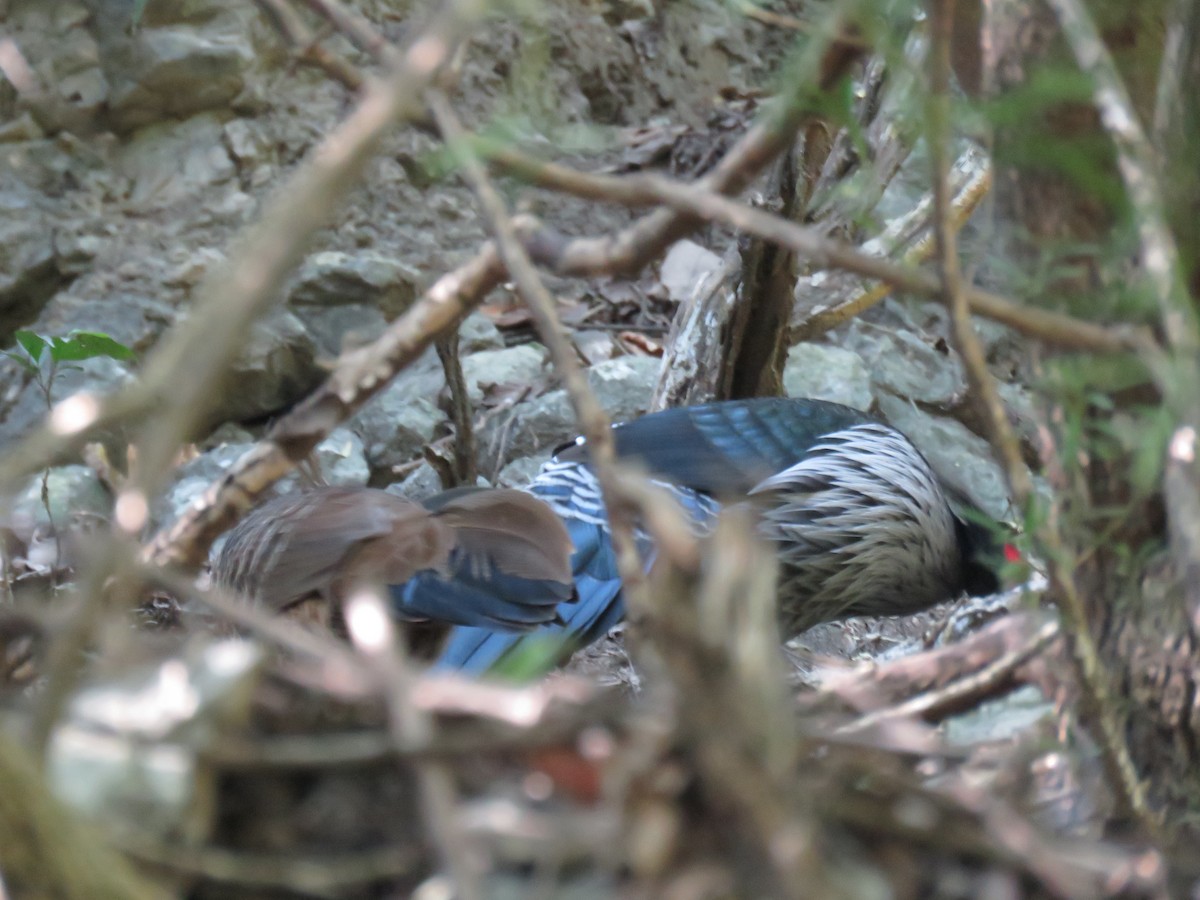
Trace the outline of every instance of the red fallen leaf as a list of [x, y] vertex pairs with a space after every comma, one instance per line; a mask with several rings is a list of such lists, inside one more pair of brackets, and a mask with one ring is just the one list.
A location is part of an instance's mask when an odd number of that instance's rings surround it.
[[618, 339], [642, 354], [655, 357], [660, 357], [664, 354], [662, 344], [644, 333], [631, 331], [618, 332]]
[[590, 805], [600, 801], [602, 786], [602, 772], [597, 762], [587, 759], [574, 748], [561, 746], [540, 748], [529, 753], [529, 761], [532, 768], [548, 776], [556, 788], [577, 802]]

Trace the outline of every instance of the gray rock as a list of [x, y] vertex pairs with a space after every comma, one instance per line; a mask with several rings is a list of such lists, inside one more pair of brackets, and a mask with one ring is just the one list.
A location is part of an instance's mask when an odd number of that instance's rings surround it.
[[401, 481], [390, 485], [384, 490], [388, 492], [414, 501], [419, 502], [439, 492], [443, 489], [440, 478], [435, 469], [427, 461], [423, 461]]
[[324, 374], [316, 364], [314, 344], [299, 320], [288, 312], [278, 312], [254, 325], [249, 342], [233, 365], [212, 424], [227, 419], [241, 421], [260, 417], [279, 411], [300, 399], [323, 379]]
[[107, 518], [111, 512], [112, 498], [107, 489], [92, 469], [82, 465], [68, 465], [49, 469], [46, 474], [46, 483], [49, 501], [49, 515], [42, 499], [42, 479], [40, 475], [32, 479], [15, 499], [11, 511], [13, 523], [21, 530], [31, 524], [42, 526], [49, 525], [51, 516], [56, 527], [61, 528], [68, 524], [74, 515], [81, 514]]
[[30, 110], [33, 118], [47, 134], [63, 130], [87, 132], [108, 100], [109, 83], [100, 65], [100, 48], [86, 24], [90, 14], [86, 5], [66, 0], [53, 3], [28, 4], [15, 13], [9, 24], [16, 33], [24, 55], [47, 92], [45, 96], [31, 98]]
[[[49, 139], [31, 140], [4, 146], [3, 164], [0, 168], [0, 193], [6, 205], [11, 205], [14, 199], [26, 206], [32, 206], [52, 210], [52, 204], [98, 172], [108, 177], [103, 168], [108, 164], [103, 154], [110, 140], [98, 135], [93, 145], [85, 145], [68, 140]], [[85, 211], [72, 206], [70, 219], [86, 218]]]
[[160, 528], [178, 519], [189, 506], [215, 481], [221, 477], [239, 459], [255, 445], [251, 442], [243, 443], [223, 443], [215, 446], [180, 466], [176, 470], [170, 485], [151, 505], [151, 519], [155, 528]]
[[195, 116], [183, 122], [152, 125], [141, 130], [122, 149], [116, 162], [118, 170], [131, 179], [132, 187], [130, 201], [135, 209], [146, 210], [202, 194], [211, 186], [230, 181], [236, 174], [236, 169], [224, 146], [222, 124], [216, 115], [210, 113]]
[[505, 347], [503, 335], [491, 319], [482, 313], [476, 311], [467, 316], [460, 325], [459, 331], [460, 347], [460, 353], [465, 354], [475, 353], [486, 350], [499, 349]]
[[524, 457], [514, 460], [503, 467], [498, 476], [496, 482], [498, 487], [520, 488], [528, 485], [538, 473], [543, 465], [550, 459], [550, 452], [544, 452], [528, 457]]
[[141, 26], [148, 27], [186, 23], [203, 24], [221, 16], [228, 10], [228, 3], [224, 0], [154, 0], [145, 6], [141, 21]]
[[157, 297], [115, 289], [102, 296], [81, 296], [72, 292], [58, 293], [45, 307], [31, 328], [41, 334], [62, 335], [73, 329], [89, 330], [103, 332], [136, 351], [149, 346], [168, 325], [174, 322], [176, 317], [174, 309]]
[[[494, 416], [480, 438], [480, 465], [484, 472], [500, 471], [506, 463], [518, 458], [529, 456], [562, 442], [578, 433], [578, 425], [573, 408], [563, 388], [515, 405], [510, 411]], [[597, 364], [586, 371], [588, 382], [599, 402], [614, 422], [633, 419], [645, 412], [650, 402], [659, 367], [659, 360], [651, 357], [625, 356]]]
[[234, 423], [227, 422], [220, 425], [203, 440], [200, 445], [203, 450], [210, 450], [225, 444], [252, 444], [255, 440], [255, 435], [248, 430]]
[[7, 121], [0, 122], [0, 143], [6, 144], [38, 141], [46, 137], [46, 133], [29, 112], [22, 112]]
[[171, 260], [175, 265], [164, 278], [164, 283], [170, 286], [190, 289], [198, 285], [210, 270], [226, 261], [226, 256], [221, 250], [211, 247], [178, 247], [172, 255]]
[[123, 41], [114, 40], [105, 53], [106, 68], [111, 83], [110, 118], [118, 130], [130, 130], [169, 118], [182, 118], [199, 112], [227, 107], [244, 89], [246, 71], [254, 61], [254, 52], [247, 30], [231, 19], [210, 22], [204, 28], [185, 25], [140, 29]]
[[64, 276], [72, 277], [80, 274], [91, 268], [92, 261], [103, 249], [110, 239], [105, 235], [97, 232], [91, 223], [71, 223], [67, 227], [56, 230], [54, 237], [54, 249], [57, 270]]
[[998, 383], [998, 392], [1011, 421], [1015, 426], [1022, 439], [1036, 446], [1039, 423], [1039, 417], [1036, 405], [1029, 389], [1021, 385], [1012, 383]]
[[342, 304], [330, 306], [301, 306], [293, 307], [296, 316], [304, 325], [312, 337], [320, 355], [328, 359], [336, 359], [343, 352], [372, 343], [387, 328], [388, 322], [376, 306], [365, 304]]
[[62, 277], [56, 265], [53, 224], [31, 192], [25, 191], [0, 191], [0, 329], [6, 332], [35, 316], [38, 310], [53, 294]]
[[[123, 363], [107, 358], [97, 358], [77, 363], [79, 368], [62, 371], [55, 377], [51, 395], [54, 402], [60, 401], [79, 391], [85, 390], [101, 395], [111, 393], [132, 379], [129, 369]], [[22, 381], [13, 389], [11, 400], [0, 421], [0, 446], [19, 439], [47, 415], [48, 409], [42, 391], [35, 383]], [[109, 431], [98, 433], [95, 439], [108, 445], [111, 452], [122, 451], [129, 436], [119, 424]]]
[[270, 152], [270, 145], [261, 127], [255, 122], [245, 119], [234, 119], [224, 125], [224, 143], [230, 155], [244, 171], [251, 171], [268, 160], [273, 161], [274, 154]]
[[[219, 480], [244, 455], [256, 446], [253, 441], [219, 442], [177, 469], [170, 487], [152, 504], [152, 520], [158, 528], [175, 520], [215, 482]], [[315, 453], [325, 483], [340, 486], [357, 486], [366, 484], [368, 471], [361, 441], [349, 429], [339, 428], [317, 446]], [[277, 496], [305, 489], [305, 484], [298, 474], [293, 473], [281, 479], [269, 490], [269, 496]], [[221, 431], [232, 436], [248, 435], [239, 429], [227, 429], [223, 426]]]
[[847, 338], [847, 345], [865, 360], [878, 394], [885, 392], [931, 405], [949, 405], [964, 388], [964, 374], [957, 354], [947, 347], [943, 351], [917, 336], [905, 331], [889, 331], [866, 326], [851, 328]]
[[677, 302], [689, 301], [699, 287], [722, 269], [723, 263], [720, 256], [689, 240], [683, 239], [672, 245], [662, 263], [660, 273], [660, 279], [671, 299]]
[[341, 486], [361, 486], [368, 482], [370, 473], [362, 440], [350, 429], [343, 427], [334, 430], [328, 437], [317, 446], [315, 453], [322, 474], [327, 484]]
[[865, 411], [873, 404], [870, 375], [862, 358], [852, 351], [823, 344], [802, 343], [791, 347], [783, 374], [783, 385], [787, 396], [820, 399], [844, 404]]
[[548, 352], [542, 345], [530, 343], [507, 348], [481, 351], [462, 358], [462, 367], [469, 398], [474, 405], [481, 403], [487, 390], [492, 387], [511, 385], [532, 385], [544, 377], [549, 358]]
[[998, 520], [1006, 521], [1012, 518], [1013, 513], [1003, 472], [994, 460], [988, 443], [956, 420], [931, 416], [919, 410], [910, 402], [884, 394], [879, 396], [879, 405], [885, 419], [908, 437], [927, 459], [940, 478], [963, 494], [982, 511]]
[[556, 390], [515, 405], [511, 409], [493, 416], [478, 437], [479, 462], [480, 470], [486, 475], [497, 473], [511, 460], [530, 456], [563, 441], [578, 430], [574, 411], [564, 390]]
[[288, 290], [288, 302], [313, 335], [321, 352], [328, 356], [336, 356], [348, 348], [362, 345], [376, 339], [386, 326], [388, 321], [406, 310], [416, 297], [418, 272], [391, 257], [371, 250], [352, 253], [330, 251], [311, 255], [303, 265]]
[[294, 305], [374, 304], [380, 307], [387, 316], [394, 317], [408, 308], [416, 296], [419, 273], [413, 268], [398, 261], [392, 256], [374, 251], [345, 252], [328, 251], [312, 254], [301, 267], [288, 291], [288, 302]]
[[215, 197], [211, 203], [207, 204], [194, 221], [197, 226], [212, 224], [238, 226], [245, 224], [253, 217], [258, 207], [258, 201], [251, 195], [236, 188]]
[[588, 365], [594, 365], [613, 358], [618, 352], [618, 348], [611, 332], [607, 331], [585, 329], [576, 331], [571, 335], [576, 348]]
[[1045, 698], [1039, 688], [1033, 685], [1027, 685], [1011, 692], [999, 699], [986, 701], [968, 712], [948, 718], [941, 728], [948, 743], [954, 746], [967, 746], [1010, 741], [1022, 734], [1027, 735], [1040, 720], [1048, 720], [1054, 715], [1055, 705]]
[[391, 480], [393, 468], [408, 462], [422, 453], [424, 446], [432, 441], [444, 422], [445, 416], [426, 395], [414, 394], [403, 380], [398, 380], [377, 396], [350, 421], [349, 425], [362, 439], [374, 479], [386, 482]]
[[596, 364], [587, 370], [587, 379], [598, 400], [615, 423], [634, 418], [644, 413], [650, 404], [661, 364], [658, 358], [647, 356], [622, 356]]

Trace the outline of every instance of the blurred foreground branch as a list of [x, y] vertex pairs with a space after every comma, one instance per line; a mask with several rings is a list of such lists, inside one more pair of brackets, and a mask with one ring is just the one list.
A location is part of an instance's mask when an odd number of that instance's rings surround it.
[[165, 900], [169, 892], [145, 878], [121, 855], [101, 840], [99, 831], [83, 823], [51, 796], [44, 780], [25, 749], [0, 730], [0, 873], [3, 877], [2, 885], [13, 898], [42, 897], [58, 900], [93, 900], [100, 897], [127, 900]]

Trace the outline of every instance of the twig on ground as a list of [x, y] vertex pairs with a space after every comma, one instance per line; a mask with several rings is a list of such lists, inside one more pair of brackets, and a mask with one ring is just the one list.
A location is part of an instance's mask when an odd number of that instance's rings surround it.
[[[130, 857], [174, 873], [210, 880], [216, 883], [329, 898], [343, 896], [347, 890], [374, 882], [392, 880], [419, 872], [422, 861], [422, 848], [415, 846], [400, 846], [323, 856], [310, 853], [302, 855], [291, 853], [270, 854], [234, 851], [213, 847], [178, 846], [164, 841], [161, 836], [123, 830], [113, 834], [114, 842]], [[132, 895], [116, 893], [107, 896], [124, 897]], [[80, 895], [95, 898], [99, 894]]]
[[[746, 134], [725, 155], [713, 170], [694, 184], [699, 191], [733, 195], [745, 188], [761, 170], [790, 145], [796, 132], [809, 116], [812, 95], [832, 89], [862, 56], [862, 48], [846, 38], [845, 22], [852, 21], [859, 7], [858, 0], [847, 0], [814, 25], [810, 41], [782, 80], [783, 89], [772, 99]], [[656, 210], [615, 235], [572, 239], [544, 229], [526, 249], [534, 261], [561, 276], [586, 276], [635, 273], [673, 244], [703, 223], [703, 216], [681, 207]], [[649, 205], [644, 197], [639, 205]]]
[[798, 695], [797, 704], [803, 714], [816, 714], [830, 709], [847, 707], [857, 711], [870, 711], [903, 703], [917, 695], [939, 692], [995, 664], [999, 659], [1012, 657], [1036, 640], [1036, 634], [1043, 623], [1027, 613], [1012, 613], [951, 644], [912, 654], [878, 664], [859, 666], [849, 671], [837, 673], [823, 680], [817, 690]]
[[[521, 686], [500, 685], [460, 676], [424, 675], [413, 683], [411, 701], [415, 710], [432, 717], [456, 721], [456, 728], [437, 730], [425, 743], [407, 739], [400, 745], [390, 733], [361, 730], [318, 734], [274, 736], [223, 736], [219, 742], [196, 749], [210, 764], [259, 769], [322, 767], [351, 767], [396, 758], [436, 758], [477, 757], [480, 753], [521, 751], [563, 744], [578, 738], [582, 731], [615, 725], [625, 710], [616, 694], [600, 690], [592, 683], [568, 676]], [[467, 719], [476, 719], [478, 727], [464, 727]], [[354, 657], [362, 669], [362, 659]]]
[[[885, 720], [909, 716], [930, 717], [942, 710], [962, 709], [969, 700], [976, 702], [1011, 680], [1016, 671], [1060, 636], [1060, 629], [1057, 620], [1045, 623], [1021, 644], [984, 666], [976, 666], [962, 677], [936, 689], [927, 691], [902, 703], [875, 710], [837, 728], [834, 733], [850, 733], [874, 727]], [[925, 653], [900, 661], [918, 663]]]

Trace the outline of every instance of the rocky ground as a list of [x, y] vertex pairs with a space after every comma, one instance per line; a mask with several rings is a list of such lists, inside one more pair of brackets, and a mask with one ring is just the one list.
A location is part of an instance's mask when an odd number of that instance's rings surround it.
[[[259, 204], [352, 102], [345, 89], [312, 70], [290, 64], [276, 33], [250, 6], [220, 2], [150, 3], [134, 28], [132, 3], [11, 2], [3, 19], [40, 87], [35, 99], [0, 93], [0, 200], [8, 211], [0, 220], [0, 339], [20, 328], [55, 336], [76, 328], [103, 331], [141, 353], [186, 310], [194, 287], [255, 217]], [[708, 4], [683, 4], [654, 20], [629, 9], [604, 18], [586, 5], [569, 4], [490, 29], [471, 44], [459, 87], [463, 108], [478, 122], [495, 122], [593, 169], [640, 167], [653, 150], [630, 149], [633, 129], [686, 132], [692, 143], [719, 142], [725, 95], [741, 96], [761, 87], [787, 41], [779, 31]], [[340, 350], [371, 338], [436, 278], [469, 256], [486, 236], [468, 190], [453, 176], [437, 176], [436, 142], [417, 129], [397, 133], [296, 273], [280, 311], [259, 325], [193, 458], [180, 468], [174, 486], [155, 508], [154, 526], [166, 524], [272, 420], [319, 382]], [[880, 413], [911, 436], [948, 480], [998, 518], [1009, 514], [1003, 480], [979, 436], [955, 419], [963, 389], [962, 367], [946, 344], [941, 311], [934, 306], [893, 302], [817, 343], [794, 346], [784, 376], [788, 394], [831, 399]], [[559, 305], [603, 405], [617, 421], [645, 412], [658, 374], [658, 349], [676, 306], [731, 248], [731, 235], [710, 228], [701, 245], [685, 242], [638, 280], [603, 279], [559, 285]], [[464, 371], [478, 419], [480, 473], [492, 483], [519, 484], [577, 425], [546, 357], [512, 298], [499, 295], [465, 322], [460, 336]], [[437, 488], [435, 471], [421, 461], [422, 448], [450, 434], [442, 369], [432, 350], [322, 446], [324, 474], [331, 483], [389, 485], [414, 496]], [[629, 220], [625, 211], [514, 187], [514, 198], [569, 234], [603, 233]], [[45, 396], [26, 372], [0, 360], [0, 442], [15, 440], [46, 412]], [[138, 365], [101, 358], [56, 376], [54, 400], [84, 386], [107, 390], [131, 378]], [[54, 472], [65, 493], [53, 508], [106, 512], [105, 486], [83, 467]], [[1011, 335], [985, 324], [990, 353], [1005, 382], [1014, 382], [1021, 358]], [[367, 3], [362, 8], [394, 36], [403, 32], [404, 4]], [[21, 506], [37, 516], [39, 485]], [[110, 435], [110, 450], [123, 451], [122, 435]], [[905, 203], [899, 186], [886, 203]]]
[[[354, 98], [320, 72], [294, 63], [255, 5], [219, 0], [151, 0], [139, 15], [133, 2], [0, 0], [0, 24], [32, 71], [19, 90], [0, 81], [0, 343], [8, 347], [17, 328], [55, 336], [74, 329], [103, 330], [142, 355], [187, 309], [196, 285], [255, 219], [260, 205], [350, 107]], [[764, 88], [792, 35], [715, 3], [667, 4], [654, 16], [648, 4], [567, 2], [525, 9], [522, 20], [497, 21], [471, 41], [455, 98], [471, 124], [507, 129], [529, 144], [591, 170], [663, 165], [685, 172], [744, 120], [742, 101]], [[417, 128], [393, 134], [362, 185], [348, 197], [291, 281], [278, 311], [259, 324], [212, 419], [152, 510], [152, 530], [164, 526], [249, 447], [267, 424], [318, 384], [341, 349], [370, 340], [438, 277], [473, 254], [486, 235], [469, 190], [444, 168], [436, 140]], [[945, 339], [944, 313], [933, 305], [892, 298], [864, 318], [791, 350], [783, 380], [788, 395], [830, 399], [877, 412], [909, 435], [944, 477], [994, 517], [1010, 517], [1004, 480], [982, 438], [962, 419], [963, 369]], [[659, 375], [662, 342], [676, 308], [736, 247], [732, 234], [710, 227], [635, 280], [597, 279], [551, 285], [597, 396], [615, 420], [646, 411]], [[577, 427], [570, 405], [515, 298], [497, 294], [466, 320], [459, 335], [463, 369], [474, 408], [481, 479], [517, 486]], [[424, 448], [447, 448], [451, 431], [443, 368], [432, 350], [319, 447], [323, 478], [334, 484], [371, 484], [419, 498], [441, 488]], [[878, 658], [910, 645], [945, 617], [938, 610], [907, 622], [860, 622], [814, 630], [797, 648], [800, 673], [812, 672], [812, 653]], [[75, 516], [108, 516], [112, 498], [103, 472], [78, 461], [49, 470], [49, 514], [58, 525]], [[510, 198], [568, 234], [602, 234], [630, 220], [627, 212], [505, 183]], [[22, 368], [0, 359], [0, 444], [15, 442], [46, 413], [46, 396]], [[1028, 408], [1021, 348], [1005, 329], [981, 322], [991, 362], [1017, 415]], [[56, 377], [54, 400], [85, 386], [107, 391], [136, 375], [138, 363], [99, 358]], [[617, 636], [585, 654], [575, 667], [611, 681], [634, 683]], [[26, 541], [50, 524], [38, 478], [15, 505], [13, 527]], [[403, 36], [408, 4], [365, 0], [356, 6], [392, 38]], [[890, 188], [884, 207], [904, 212], [920, 199], [916, 169]], [[109, 457], [122, 465], [128, 434], [105, 434]], [[333, 37], [330, 45], [365, 66], [349, 43]]]

